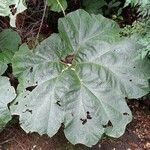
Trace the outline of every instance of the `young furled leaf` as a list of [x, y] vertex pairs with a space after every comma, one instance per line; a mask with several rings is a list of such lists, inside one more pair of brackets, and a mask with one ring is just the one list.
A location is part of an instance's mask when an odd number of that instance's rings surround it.
[[[86, 12], [82, 10], [78, 10], [67, 15], [59, 20], [58, 24], [59, 34], [53, 34], [42, 42], [34, 51], [29, 50], [26, 45], [22, 45], [19, 51], [15, 54], [13, 62], [13, 69], [16, 76], [18, 76], [20, 83], [17, 90], [18, 96], [14, 102], [19, 104], [11, 106], [12, 113], [20, 116], [20, 123], [22, 128], [27, 132], [37, 132], [40, 134], [47, 134], [51, 137], [56, 133], [63, 123], [65, 127], [64, 132], [69, 141], [74, 144], [81, 143], [90, 147], [91, 146], [97, 143], [104, 133], [109, 136], [118, 137], [124, 133], [126, 125], [132, 120], [131, 112], [126, 103], [125, 97], [132, 98], [138, 98], [148, 93], [149, 89], [147, 80], [150, 75], [149, 64], [146, 59], [143, 60], [137, 59], [137, 56], [141, 47], [134, 38], [126, 39], [124, 38], [120, 39], [119, 35], [120, 29], [116, 23], [99, 15], [90, 15]], [[65, 60], [71, 55], [71, 63]], [[30, 91], [26, 89], [30, 87], [35, 87]]]

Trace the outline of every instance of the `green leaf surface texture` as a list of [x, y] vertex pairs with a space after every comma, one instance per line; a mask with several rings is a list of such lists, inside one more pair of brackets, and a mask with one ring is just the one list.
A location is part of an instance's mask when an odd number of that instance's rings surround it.
[[14, 88], [10, 85], [9, 79], [6, 77], [1, 77], [0, 75], [0, 130], [1, 132], [3, 128], [4, 130], [5, 125], [11, 120], [11, 115], [7, 105], [9, 104], [7, 103], [10, 103], [15, 97], [16, 96]]
[[88, 0], [84, 0], [83, 2], [83, 6], [84, 6], [86, 11], [90, 13], [98, 14], [99, 13], [101, 8], [106, 5], [107, 5], [106, 1], [104, 0], [93, 0], [95, 1]]
[[18, 95], [11, 108], [12, 113], [20, 116], [20, 123], [22, 128], [27, 132], [37, 132], [40, 134], [47, 134], [51, 137], [56, 134], [63, 123], [64, 127], [64, 131], [65, 135], [70, 142], [74, 144], [81, 143], [90, 147], [98, 142], [104, 133], [109, 136], [118, 137], [124, 133], [126, 125], [132, 120], [131, 112], [126, 103], [125, 97], [132, 98], [138, 98], [148, 93], [149, 89], [147, 80], [150, 74], [149, 65], [146, 60], [140, 60], [136, 57], [141, 47], [137, 45], [135, 39], [120, 39], [119, 36], [120, 28], [115, 22], [105, 18], [100, 15], [90, 15], [86, 12], [82, 10], [78, 10], [67, 15], [63, 18], [59, 19], [58, 26], [59, 30], [59, 34], [53, 34], [42, 42], [34, 51], [28, 49], [26, 44], [22, 45], [19, 50], [15, 55], [13, 59], [13, 69], [15, 74], [19, 79], [19, 85], [17, 91]]

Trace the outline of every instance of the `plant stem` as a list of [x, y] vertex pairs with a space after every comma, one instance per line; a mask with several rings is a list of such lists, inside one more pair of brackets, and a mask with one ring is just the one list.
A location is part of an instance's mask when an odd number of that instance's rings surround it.
[[64, 16], [66, 16], [65, 11], [63, 7], [59, 1], [60, 0], [57, 0], [58, 5], [59, 5], [62, 10]]
[[37, 34], [36, 39], [35, 45], [38, 44], [38, 41], [41, 29], [42, 29], [43, 22], [45, 17], [47, 5], [47, 0], [45, 0], [44, 8], [42, 17], [39, 29]]

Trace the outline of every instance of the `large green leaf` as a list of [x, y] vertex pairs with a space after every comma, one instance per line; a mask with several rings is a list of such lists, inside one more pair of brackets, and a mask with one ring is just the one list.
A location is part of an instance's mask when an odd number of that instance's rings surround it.
[[142, 47], [136, 44], [136, 40], [134, 38], [130, 39], [125, 39], [119, 40], [118, 35], [120, 29], [116, 23], [99, 15], [90, 15], [86, 12], [82, 10], [78, 10], [59, 20], [59, 34], [54, 34], [45, 40], [33, 51], [29, 50], [27, 45], [22, 45], [19, 51], [14, 55], [13, 68], [15, 75], [19, 77], [19, 81], [20, 83], [17, 90], [18, 96], [11, 107], [12, 113], [20, 116], [20, 123], [22, 128], [27, 132], [37, 132], [40, 134], [47, 134], [51, 137], [56, 133], [63, 123], [65, 127], [64, 131], [66, 136], [72, 144], [81, 143], [90, 146], [95, 145], [104, 133], [113, 137], [119, 137], [124, 133], [126, 125], [130, 122], [132, 118], [131, 113], [125, 101], [125, 97], [132, 98], [137, 98], [143, 96], [149, 91], [147, 79], [149, 78], [150, 72], [148, 68], [150, 66], [146, 59], [140, 60], [136, 57]]
[[10, 18], [10, 25], [13, 27], [15, 27], [15, 22], [17, 14], [21, 13], [22, 12], [26, 9], [24, 2], [24, 0], [0, 0], [0, 16], [9, 16]]

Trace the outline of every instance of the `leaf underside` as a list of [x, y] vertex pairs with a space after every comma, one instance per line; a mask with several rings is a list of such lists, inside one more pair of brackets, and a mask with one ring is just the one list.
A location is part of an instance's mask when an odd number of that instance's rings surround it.
[[116, 23], [99, 15], [90, 15], [86, 12], [82, 10], [78, 10], [59, 20], [59, 34], [54, 34], [42, 42], [34, 51], [34, 52], [28, 49], [27, 45], [22, 45], [19, 51], [15, 54], [13, 62], [13, 68], [15, 75], [19, 77], [19, 81], [20, 83], [17, 90], [18, 96], [11, 107], [12, 113], [20, 116], [20, 122], [23, 129], [27, 132], [37, 132], [40, 134], [47, 134], [51, 137], [56, 133], [63, 123], [65, 127], [64, 132], [69, 141], [74, 144], [81, 143], [90, 147], [91, 146], [97, 143], [104, 133], [109, 136], [118, 137], [124, 133], [126, 125], [130, 122], [132, 118], [131, 113], [125, 101], [125, 97], [131, 98], [135, 98], [143, 96], [149, 91], [147, 79], [149, 78], [150, 73], [149, 69], [149, 64], [146, 59], [142, 60], [137, 59], [136, 55], [139, 53], [140, 45], [137, 45], [135, 39], [125, 39], [119, 40], [119, 34], [120, 29]]

